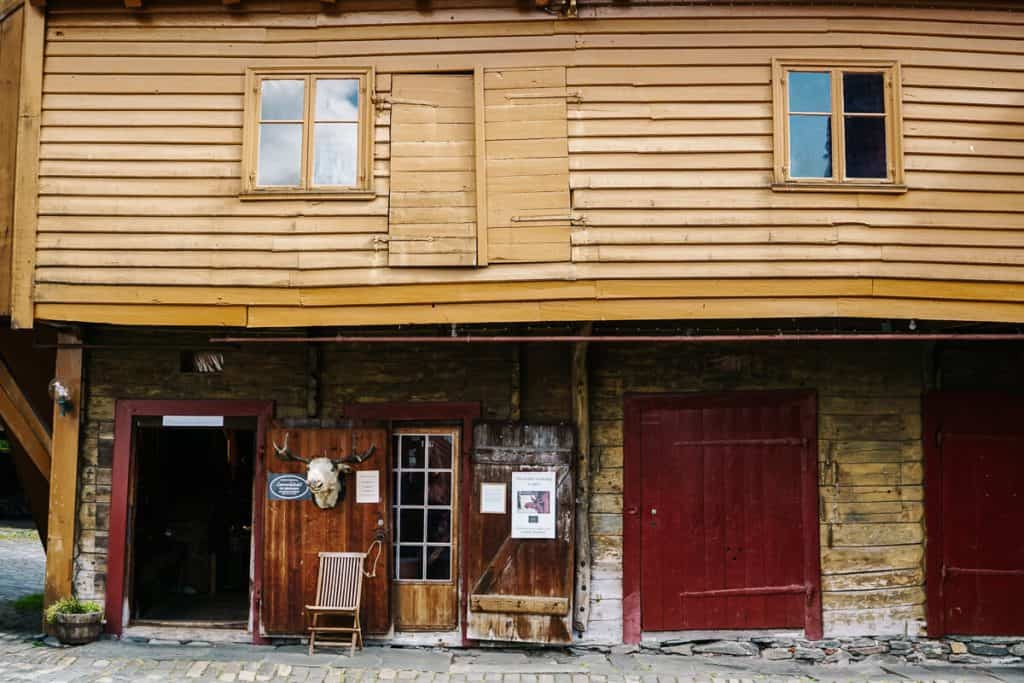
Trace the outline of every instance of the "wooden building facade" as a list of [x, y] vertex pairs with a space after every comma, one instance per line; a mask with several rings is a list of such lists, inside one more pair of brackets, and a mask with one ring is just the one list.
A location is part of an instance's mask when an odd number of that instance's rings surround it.
[[[1024, 521], [1014, 500], [1024, 489], [1018, 372], [1021, 341], [960, 341], [966, 331], [1011, 332], [1024, 318], [1024, 117], [1024, 19], [1009, 0], [776, 3], [772, 1], [506, 3], [498, 0], [367, 0], [358, 4], [291, 0], [54, 0], [0, 4], [0, 77], [19, 94], [0, 103], [0, 265], [11, 263], [0, 289], [0, 310], [15, 328], [58, 326], [57, 373], [73, 394], [71, 411], [53, 417], [48, 598], [71, 591], [104, 601], [111, 632], [181, 621], [231, 626], [255, 640], [302, 633], [317, 551], [380, 549], [367, 582], [367, 632], [401, 642], [633, 643], [703, 632], [713, 640], [766, 632], [784, 639], [971, 634], [1023, 639], [1024, 557], [1006, 535]], [[273, 482], [304, 470], [273, 455], [288, 435], [293, 453], [339, 459], [374, 446], [333, 509], [282, 495]], [[614, 343], [601, 336], [706, 334], [710, 328], [770, 328], [793, 338], [817, 327], [877, 331], [881, 339]], [[939, 336], [908, 342], [889, 336], [921, 327]], [[462, 346], [440, 337], [495, 336]], [[528, 473], [553, 484], [522, 491]]]

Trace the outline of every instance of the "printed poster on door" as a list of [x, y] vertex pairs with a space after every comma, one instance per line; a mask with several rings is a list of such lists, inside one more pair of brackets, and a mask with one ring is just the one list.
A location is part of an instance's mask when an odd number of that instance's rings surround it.
[[554, 539], [556, 530], [555, 505], [556, 471], [544, 471], [542, 472], [513, 472], [511, 486], [512, 517], [511, 522], [511, 538]]

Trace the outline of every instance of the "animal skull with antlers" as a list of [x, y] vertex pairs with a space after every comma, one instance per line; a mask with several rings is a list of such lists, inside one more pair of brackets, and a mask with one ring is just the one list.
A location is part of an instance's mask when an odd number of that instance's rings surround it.
[[344, 498], [345, 490], [345, 479], [342, 475], [356, 471], [351, 465], [363, 462], [372, 456], [376, 447], [372, 445], [363, 453], [336, 460], [325, 457], [306, 458], [293, 454], [288, 447], [289, 432], [285, 432], [284, 446], [273, 445], [278, 457], [284, 461], [295, 461], [307, 464], [307, 484], [313, 496], [314, 502], [321, 510], [335, 507], [338, 502]]

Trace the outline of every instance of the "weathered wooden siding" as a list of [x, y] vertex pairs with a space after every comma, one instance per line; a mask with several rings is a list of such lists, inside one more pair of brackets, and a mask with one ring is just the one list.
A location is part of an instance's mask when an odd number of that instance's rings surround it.
[[[681, 6], [582, 4], [579, 19], [566, 20], [488, 0], [443, 3], [426, 12], [406, 0], [317, 14], [271, 0], [253, 0], [230, 14], [210, 3], [182, 1], [127, 12], [120, 4], [54, 1], [48, 18], [43, 105], [36, 311], [40, 318], [264, 326], [448, 321], [807, 316], [893, 316], [1024, 321], [1024, 164], [1024, 18], [992, 4], [969, 12], [951, 7], [691, 3]], [[306, 64], [375, 66], [378, 91], [388, 93], [394, 72], [489, 69], [485, 81], [516, 66], [565, 73], [565, 99], [530, 99], [530, 106], [501, 110], [515, 120], [497, 120], [496, 94], [485, 94], [488, 151], [500, 146], [527, 156], [487, 165], [490, 265], [481, 268], [387, 268], [388, 203], [391, 187], [390, 111], [381, 108], [376, 118], [376, 199], [368, 201], [239, 201], [243, 70], [249, 66]], [[902, 64], [907, 194], [805, 193], [771, 191], [771, 58], [848, 58], [894, 58]], [[519, 210], [568, 209], [572, 224], [503, 223], [497, 191]], [[563, 176], [549, 157], [565, 107], [569, 205], [551, 203]], [[538, 121], [517, 120], [529, 109]]]

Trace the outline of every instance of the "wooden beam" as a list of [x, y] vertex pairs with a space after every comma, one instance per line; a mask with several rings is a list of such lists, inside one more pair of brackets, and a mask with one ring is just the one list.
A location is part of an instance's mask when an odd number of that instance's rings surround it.
[[39, 158], [45, 25], [45, 9], [32, 2], [24, 7], [24, 18], [18, 118], [18, 137], [16, 157], [11, 278], [11, 327], [16, 328], [32, 328], [33, 322], [32, 287], [36, 255], [36, 235], [38, 218]]
[[568, 613], [569, 607], [567, 598], [557, 597], [505, 595], [489, 595], [473, 594], [470, 598], [470, 606], [473, 611], [480, 612], [516, 613], [540, 614], [558, 616], [563, 616]]
[[49, 431], [39, 419], [4, 362], [0, 360], [0, 417], [11, 432], [35, 467], [45, 479], [49, 479], [51, 468], [51, 439]]
[[[73, 563], [75, 531], [80, 414], [82, 399], [82, 347], [57, 349], [55, 376], [69, 389], [72, 405], [65, 416], [58, 407], [54, 407], [52, 460], [50, 482], [49, 511], [44, 599], [44, 605], [48, 606], [56, 600], [73, 595]], [[58, 334], [58, 345], [82, 344], [78, 333], [62, 332]]]
[[[576, 525], [575, 530], [576, 548], [575, 584], [573, 619], [573, 629], [582, 633], [587, 630], [590, 610], [591, 560], [590, 526], [589, 521], [592, 473], [594, 469], [591, 459], [590, 419], [589, 406], [589, 384], [587, 358], [588, 345], [585, 341], [573, 344], [571, 372], [572, 414], [577, 433], [576, 492]], [[580, 329], [580, 335], [591, 335], [593, 327], [593, 322], [586, 322]]]
[[0, 273], [5, 274], [0, 277], [0, 315], [10, 315], [12, 239], [10, 228], [13, 218], [15, 170], [18, 123], [18, 97], [21, 68], [21, 54], [24, 23], [21, 17], [13, 13], [21, 9], [22, 3], [0, 0], [0, 87], [6, 95], [0, 98], [0, 227]]
[[142, 0], [124, 0], [124, 7], [131, 9], [140, 9], [142, 6]]
[[486, 139], [485, 118], [484, 68], [478, 65], [474, 71], [474, 136], [476, 208], [476, 214], [477, 266], [486, 266], [489, 262], [488, 207]]

